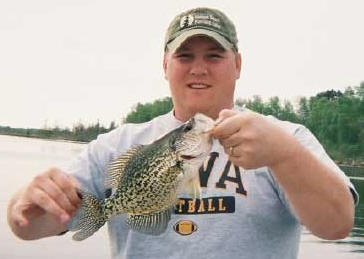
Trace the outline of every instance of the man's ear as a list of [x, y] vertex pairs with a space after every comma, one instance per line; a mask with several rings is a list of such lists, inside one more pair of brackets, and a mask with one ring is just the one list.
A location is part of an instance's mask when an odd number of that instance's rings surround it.
[[168, 53], [169, 52], [165, 51], [163, 60], [163, 64], [164, 76], [166, 80], [168, 80], [167, 73], [167, 69], [168, 57]]
[[237, 53], [235, 54], [236, 70], [236, 79], [239, 79], [240, 77], [242, 65], [242, 58], [241, 53]]

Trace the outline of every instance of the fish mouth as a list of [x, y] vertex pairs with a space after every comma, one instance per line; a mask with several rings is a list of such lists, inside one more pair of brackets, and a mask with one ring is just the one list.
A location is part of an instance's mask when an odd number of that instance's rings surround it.
[[196, 156], [186, 155], [181, 155], [181, 158], [185, 160], [191, 160], [195, 158], [196, 158]]
[[204, 154], [203, 152], [197, 155], [181, 155], [180, 157], [184, 160], [190, 160], [198, 158], [203, 156]]

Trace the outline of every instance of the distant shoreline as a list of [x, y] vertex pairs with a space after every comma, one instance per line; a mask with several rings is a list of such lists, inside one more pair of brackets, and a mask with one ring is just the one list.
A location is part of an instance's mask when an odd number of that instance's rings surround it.
[[81, 124], [76, 125], [72, 130], [68, 129], [69, 128], [64, 129], [58, 128], [49, 129], [19, 128], [12, 128], [8, 126], [0, 126], [0, 134], [5, 135], [14, 136], [29, 137], [33, 138], [57, 140], [64, 141], [68, 141], [80, 143], [87, 143], [97, 138], [98, 135], [111, 131], [115, 128], [115, 124], [111, 124], [109, 128], [105, 128], [98, 123], [97, 124], [88, 126], [87, 127]]
[[0, 136], [20, 137], [25, 138], [33, 139], [37, 139], [47, 141], [65, 142], [71, 143], [82, 144], [87, 144], [90, 142], [82, 141], [72, 140], [68, 139], [58, 138], [46, 138], [38, 136], [30, 136], [18, 134], [14, 134], [0, 133]]

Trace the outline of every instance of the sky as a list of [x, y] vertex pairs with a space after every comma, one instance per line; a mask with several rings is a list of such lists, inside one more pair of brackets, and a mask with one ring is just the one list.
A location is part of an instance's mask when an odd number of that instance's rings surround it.
[[343, 90], [349, 86], [358, 86], [364, 79], [364, 15], [364, 1], [360, 0], [271, 0], [168, 1], [162, 0], [144, 1], [70, 0], [0, 0], [0, 126], [32, 128], [53, 127], [71, 127], [78, 122], [89, 124], [99, 121], [107, 127], [111, 121], [119, 122], [138, 103], [149, 102], [169, 95], [168, 83], [164, 78], [162, 66], [164, 35], [170, 21], [179, 13], [187, 9], [202, 6], [218, 8], [227, 14], [235, 24], [243, 59], [242, 75], [237, 83], [236, 97], [247, 98], [258, 95], [266, 99], [275, 96], [295, 102], [301, 96], [310, 96], [329, 89]]

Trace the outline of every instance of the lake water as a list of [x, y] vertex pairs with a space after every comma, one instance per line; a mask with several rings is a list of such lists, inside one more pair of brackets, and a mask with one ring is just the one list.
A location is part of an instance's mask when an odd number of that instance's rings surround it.
[[[89, 258], [110, 258], [108, 239], [105, 226], [92, 237], [82, 242], [75, 243], [71, 238], [71, 234], [58, 237], [54, 237], [33, 241], [23, 241], [16, 238], [11, 232], [6, 221], [6, 209], [8, 200], [13, 193], [31, 180], [34, 176], [50, 167], [58, 166], [66, 162], [83, 149], [84, 144], [43, 140], [17, 137], [4, 136], [0, 135], [0, 164], [2, 180], [0, 182], [0, 210], [2, 213], [0, 217], [0, 259], [34, 258], [40, 259]], [[356, 209], [355, 227], [348, 238], [338, 241], [326, 241], [315, 237], [307, 231], [303, 231], [300, 247], [299, 258], [310, 258], [317, 259], [321, 258], [340, 259], [364, 258], [364, 179], [356, 177], [352, 180], [357, 189], [360, 193], [362, 198], [359, 205]]]

